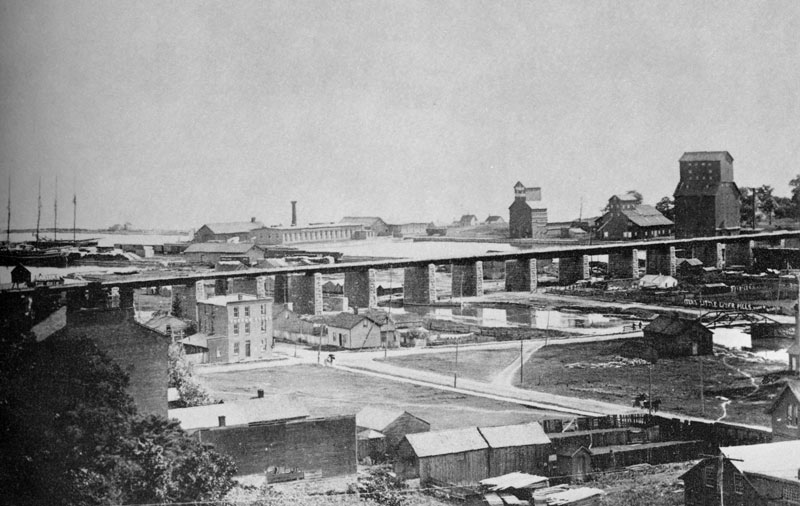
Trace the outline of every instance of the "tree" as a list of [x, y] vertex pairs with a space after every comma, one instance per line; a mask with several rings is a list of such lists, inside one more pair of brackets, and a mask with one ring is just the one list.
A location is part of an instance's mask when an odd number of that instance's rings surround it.
[[177, 388], [180, 394], [180, 399], [177, 403], [179, 407], [189, 407], [206, 405], [214, 403], [205, 389], [193, 378], [192, 365], [186, 358], [183, 346], [179, 343], [172, 343], [169, 348], [169, 386]]
[[0, 355], [0, 487], [5, 502], [11, 504], [96, 505], [118, 503], [148, 503], [217, 500], [233, 486], [234, 465], [230, 458], [219, 454], [182, 431], [175, 422], [157, 416], [139, 417], [126, 390], [128, 382], [127, 374], [87, 339], [58, 340], [52, 337], [42, 343], [26, 342], [15, 348], [6, 347]]
[[741, 224], [748, 224], [754, 228], [758, 224], [754, 222], [754, 214], [753, 201], [752, 197], [753, 193], [750, 188], [740, 188], [741, 197], [740, 218]]
[[658, 211], [668, 219], [674, 222], [675, 216], [674, 205], [674, 201], [670, 196], [665, 196], [655, 205], [655, 209]]
[[171, 309], [170, 313], [177, 318], [183, 318], [183, 311], [182, 304], [183, 296], [179, 294], [173, 292], [171, 302]]
[[769, 225], [772, 225], [773, 214], [776, 208], [775, 200], [773, 194], [774, 189], [768, 185], [763, 185], [755, 190], [758, 201], [758, 208], [767, 217]]

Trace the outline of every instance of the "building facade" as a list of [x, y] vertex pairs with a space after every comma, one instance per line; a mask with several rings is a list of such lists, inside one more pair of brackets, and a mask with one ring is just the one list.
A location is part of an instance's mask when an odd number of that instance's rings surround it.
[[615, 195], [610, 198], [608, 206], [609, 211], [597, 221], [596, 238], [603, 240], [636, 240], [663, 237], [672, 235], [674, 223], [665, 217], [657, 210], [653, 206], [641, 204], [638, 197], [631, 193], [627, 194]]
[[800, 384], [790, 379], [789, 381], [774, 400], [766, 412], [771, 415], [771, 422], [773, 441], [779, 441], [796, 440], [800, 439]]
[[741, 195], [733, 177], [733, 158], [726, 150], [716, 152], [687, 152], [679, 159], [680, 180], [674, 193], [675, 207], [675, 238], [683, 238], [738, 234], [740, 227], [740, 217]]
[[644, 337], [653, 347], [657, 352], [659, 357], [671, 357], [713, 354], [713, 333], [696, 319], [687, 319], [664, 315], [660, 315], [647, 326], [643, 330]]
[[399, 346], [393, 320], [376, 312], [361, 314], [343, 313], [330, 317], [325, 317], [324, 322], [327, 328], [327, 344], [349, 349], [373, 348], [384, 347], [393, 348]]
[[372, 217], [350, 216], [345, 216], [340, 222], [340, 224], [358, 225], [362, 226], [364, 230], [371, 231], [373, 235], [381, 236], [385, 236], [390, 234], [389, 226], [382, 218], [373, 216]]
[[509, 208], [509, 233], [511, 238], [529, 238], [533, 237], [539, 233], [546, 233], [547, 225], [547, 210], [541, 201], [541, 188], [537, 187], [527, 187], [518, 181], [514, 187], [515, 196], [514, 201]]
[[253, 230], [251, 236], [255, 243], [261, 245], [280, 245], [300, 243], [343, 241], [364, 238], [370, 238], [376, 235], [373, 231], [367, 230], [360, 224], [351, 224], [342, 223], [338, 224], [311, 225], [302, 227], [263, 227]]
[[254, 264], [265, 257], [264, 250], [255, 244], [247, 242], [241, 243], [209, 242], [192, 244], [184, 251], [183, 255], [188, 263], [200, 263], [210, 265], [215, 265], [223, 259], [237, 259], [245, 262], [249, 265]]
[[259, 298], [253, 295], [236, 293], [234, 294], [217, 296], [197, 301], [198, 333], [205, 337], [209, 363], [230, 363], [271, 358], [272, 353], [273, 335], [272, 307], [273, 299], [266, 297]]

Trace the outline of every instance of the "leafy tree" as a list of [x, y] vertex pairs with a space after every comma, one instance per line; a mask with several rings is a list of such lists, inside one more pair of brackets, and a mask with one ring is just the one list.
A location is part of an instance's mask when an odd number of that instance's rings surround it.
[[774, 189], [768, 185], [763, 185], [755, 190], [758, 202], [758, 209], [762, 211], [767, 218], [770, 225], [772, 224], [773, 215], [776, 209], [775, 198], [774, 200], [773, 193]]
[[795, 208], [794, 203], [790, 197], [786, 197], [774, 196], [775, 208], [774, 215], [776, 219], [792, 218], [798, 216]]
[[655, 205], [655, 209], [657, 210], [668, 219], [674, 221], [675, 217], [674, 205], [674, 201], [670, 196], [665, 196]]
[[192, 365], [186, 358], [182, 345], [178, 343], [172, 343], [169, 348], [169, 386], [177, 388], [180, 394], [180, 399], [178, 402], [178, 407], [191, 407], [211, 404], [214, 402], [210, 397], [207, 391], [197, 382], [193, 376]]
[[183, 318], [183, 313], [182, 302], [183, 296], [173, 293], [171, 301], [171, 309], [170, 313], [177, 318]]
[[754, 227], [758, 224], [754, 223], [753, 214], [753, 202], [752, 198], [753, 194], [752, 190], [748, 188], [740, 188], [741, 197], [740, 220], [744, 227], [745, 224]]
[[350, 486], [351, 491], [357, 491], [360, 497], [370, 500], [378, 504], [388, 506], [403, 506], [408, 500], [407, 486], [404, 481], [392, 473], [388, 467], [373, 468], [365, 475], [359, 477], [359, 482]]
[[115, 503], [163, 502], [217, 500], [233, 486], [232, 475], [236, 469], [229, 458], [219, 454], [183, 432], [175, 422], [159, 417], [137, 417], [134, 405], [127, 391], [128, 375], [87, 339], [58, 340], [52, 337], [43, 343], [25, 342], [14, 348], [5, 347], [0, 355], [0, 487], [4, 502], [11, 504], [96, 505]]

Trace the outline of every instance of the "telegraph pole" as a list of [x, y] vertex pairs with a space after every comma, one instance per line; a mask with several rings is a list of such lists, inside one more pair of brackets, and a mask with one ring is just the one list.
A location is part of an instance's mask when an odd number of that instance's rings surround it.
[[459, 339], [457, 337], [456, 342], [456, 346], [455, 363], [454, 378], [453, 385], [455, 389], [457, 386], [458, 364]]
[[520, 340], [520, 387], [522, 387], [523, 381], [523, 371], [524, 367], [523, 350], [523, 341], [521, 337]]

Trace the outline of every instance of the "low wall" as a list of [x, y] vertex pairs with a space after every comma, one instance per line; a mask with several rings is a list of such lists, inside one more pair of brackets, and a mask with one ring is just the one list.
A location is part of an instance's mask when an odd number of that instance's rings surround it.
[[262, 473], [270, 466], [289, 468], [297, 468], [308, 475], [325, 477], [356, 474], [356, 428], [354, 415], [336, 417], [307, 419], [289, 422], [235, 427], [218, 427], [199, 431], [195, 434], [202, 442], [215, 445], [217, 451], [229, 455], [237, 465], [237, 475]]

